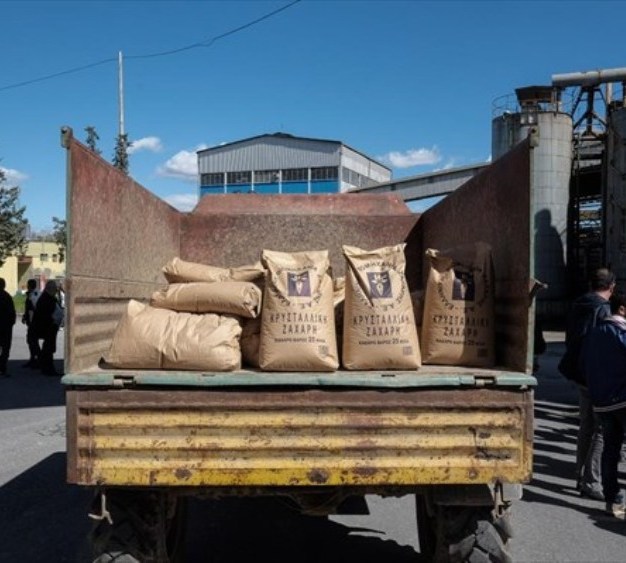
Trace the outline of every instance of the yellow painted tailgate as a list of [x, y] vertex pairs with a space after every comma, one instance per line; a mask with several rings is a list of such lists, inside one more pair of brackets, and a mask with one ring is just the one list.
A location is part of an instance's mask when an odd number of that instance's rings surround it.
[[532, 470], [532, 390], [469, 389], [345, 390], [295, 389], [211, 390], [68, 390], [68, 473], [70, 482], [89, 485], [176, 486], [191, 487], [214, 486], [394, 486], [528, 481]]

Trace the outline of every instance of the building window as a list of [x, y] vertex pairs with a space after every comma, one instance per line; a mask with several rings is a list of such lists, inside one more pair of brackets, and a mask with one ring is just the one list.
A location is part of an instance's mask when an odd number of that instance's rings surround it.
[[240, 172], [227, 172], [227, 185], [242, 184], [251, 184], [251, 171], [242, 171]]
[[48, 254], [46, 253], [41, 253], [40, 256], [40, 261], [43, 262], [47, 262], [48, 260]]
[[57, 261], [58, 263], [58, 256], [57, 254], [53, 254], [52, 257], [52, 262], [56, 263]]
[[338, 167], [319, 167], [317, 168], [311, 168], [311, 179], [315, 181], [316, 180], [338, 180]]
[[261, 184], [278, 183], [280, 176], [279, 170], [264, 170], [260, 171], [254, 171], [254, 184]]
[[201, 174], [201, 185], [206, 186], [224, 186], [224, 173], [220, 172], [221, 173], [207, 173]]
[[342, 181], [356, 187], [364, 187], [367, 185], [368, 181], [366, 177], [348, 168], [344, 167], [342, 170]]
[[297, 169], [286, 169], [282, 170], [282, 182], [295, 182], [308, 181], [308, 168], [299, 168]]

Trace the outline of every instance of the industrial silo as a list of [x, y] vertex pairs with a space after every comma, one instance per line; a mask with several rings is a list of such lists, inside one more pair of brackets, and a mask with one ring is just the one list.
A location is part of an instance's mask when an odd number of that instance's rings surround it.
[[622, 290], [626, 285], [626, 106], [626, 99], [613, 103], [608, 113], [607, 136], [606, 179], [606, 190], [604, 198], [605, 212], [605, 241], [606, 263], [615, 273]]
[[494, 160], [501, 156], [516, 144], [527, 137], [530, 129], [536, 126], [539, 134], [539, 144], [534, 150], [533, 184], [535, 189], [533, 196], [533, 205], [535, 236], [535, 277], [548, 285], [547, 289], [540, 292], [537, 297], [537, 313], [547, 319], [563, 318], [568, 308], [568, 297], [566, 267], [567, 221], [570, 179], [572, 162], [572, 117], [560, 110], [560, 105], [554, 98], [554, 89], [543, 85], [516, 89], [516, 100], [494, 105], [494, 117], [492, 121], [492, 156]]

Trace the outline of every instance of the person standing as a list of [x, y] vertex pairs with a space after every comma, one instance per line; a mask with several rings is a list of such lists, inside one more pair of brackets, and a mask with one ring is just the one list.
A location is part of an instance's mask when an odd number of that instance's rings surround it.
[[6, 290], [6, 282], [4, 278], [0, 278], [0, 370], [0, 375], [10, 377], [7, 366], [11, 348], [13, 327], [16, 321], [16, 312], [13, 300], [11, 296]]
[[55, 280], [49, 280], [46, 284], [44, 290], [38, 300], [35, 309], [33, 320], [33, 329], [37, 338], [44, 339], [39, 357], [39, 365], [43, 374], [55, 376], [59, 375], [54, 368], [53, 358], [56, 351], [56, 341], [61, 317], [59, 316], [60, 306], [57, 300], [57, 286]]
[[610, 316], [609, 299], [615, 287], [615, 275], [604, 267], [593, 272], [590, 281], [590, 291], [573, 302], [566, 326], [566, 351], [558, 366], [560, 372], [578, 385], [580, 421], [576, 447], [576, 486], [582, 496], [598, 500], [604, 500], [601, 482], [601, 458], [603, 446], [603, 437], [600, 419], [594, 412], [587, 387], [585, 376], [581, 368], [580, 355], [584, 339], [591, 329], [604, 319]]
[[37, 368], [39, 357], [41, 351], [37, 337], [33, 328], [33, 320], [36, 304], [40, 296], [40, 292], [37, 288], [37, 283], [35, 279], [29, 279], [27, 283], [27, 287], [24, 313], [22, 317], [22, 323], [27, 326], [27, 334], [26, 338], [29, 350], [29, 359], [22, 367]]
[[58, 288], [58, 293], [57, 298], [61, 308], [62, 315], [62, 319], [60, 325], [60, 330], [63, 330], [65, 321], [66, 296], [63, 284], [59, 281]]
[[623, 520], [626, 514], [625, 499], [618, 483], [618, 466], [626, 428], [626, 295], [615, 292], [611, 298], [611, 316], [598, 324], [586, 337], [581, 350], [581, 364], [586, 377], [589, 394], [595, 412], [601, 420], [604, 442], [601, 463], [602, 486], [606, 505], [606, 512]]

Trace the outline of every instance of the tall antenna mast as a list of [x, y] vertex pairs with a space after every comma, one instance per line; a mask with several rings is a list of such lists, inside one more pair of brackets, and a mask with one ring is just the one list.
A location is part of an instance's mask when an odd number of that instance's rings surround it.
[[124, 134], [125, 127], [124, 124], [124, 106], [123, 83], [123, 58], [122, 53], [123, 52], [119, 51], [118, 56], [118, 73], [119, 95], [119, 134], [120, 136]]

